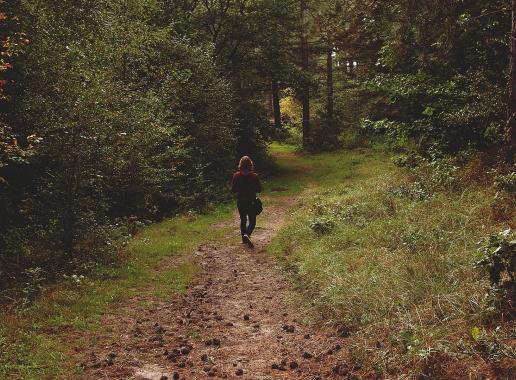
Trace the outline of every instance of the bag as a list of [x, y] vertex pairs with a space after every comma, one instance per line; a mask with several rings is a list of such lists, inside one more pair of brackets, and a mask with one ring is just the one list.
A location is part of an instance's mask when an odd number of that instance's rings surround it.
[[262, 213], [263, 209], [263, 204], [261, 200], [257, 197], [253, 202], [253, 209], [255, 213], [255, 215], [259, 215]]

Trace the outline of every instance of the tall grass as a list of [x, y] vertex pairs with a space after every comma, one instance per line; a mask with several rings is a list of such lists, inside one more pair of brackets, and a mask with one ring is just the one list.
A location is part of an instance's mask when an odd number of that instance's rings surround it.
[[417, 178], [408, 172], [395, 166], [385, 154], [355, 151], [321, 155], [314, 159], [314, 185], [301, 196], [302, 206], [292, 217], [293, 222], [282, 229], [271, 245], [269, 254], [279, 257], [296, 271], [300, 286], [310, 294], [312, 310], [315, 314], [342, 324], [356, 334], [349, 347], [349, 353], [358, 367], [373, 368], [381, 375], [400, 373], [421, 377], [428, 369], [428, 358], [439, 352], [449, 355], [469, 352], [471, 358], [483, 349], [470, 332], [480, 329], [485, 338], [500, 342], [488, 356], [492, 358], [505, 352], [511, 329], [498, 319], [500, 326], [494, 338], [496, 324], [486, 324], [486, 320], [498, 317], [486, 299], [487, 277], [473, 268], [477, 242], [483, 237], [514, 225], [514, 219], [500, 219], [493, 210], [494, 188], [456, 182], [453, 188], [435, 186], [430, 175], [423, 173]]

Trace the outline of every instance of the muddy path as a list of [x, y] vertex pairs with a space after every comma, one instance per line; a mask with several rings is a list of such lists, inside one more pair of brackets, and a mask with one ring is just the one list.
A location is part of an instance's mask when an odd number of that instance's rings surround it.
[[[103, 333], [81, 338], [90, 343], [73, 355], [79, 355], [84, 371], [79, 378], [86, 379], [193, 379], [219, 378], [238, 379], [315, 379], [348, 378], [351, 370], [339, 360], [339, 351], [346, 343], [346, 334], [338, 334], [333, 327], [307, 324], [300, 297], [289, 284], [287, 273], [283, 272], [272, 259], [266, 257], [263, 252], [297, 203], [294, 198], [276, 197], [275, 205], [267, 207], [258, 222], [258, 227], [253, 237], [255, 248], [251, 250], [238, 243], [214, 243], [201, 246], [184, 260], [191, 260], [202, 268], [201, 274], [185, 293], [162, 301], [142, 296], [116, 304], [103, 319]], [[164, 267], [177, 265], [177, 259], [169, 259]], [[238, 235], [236, 215], [231, 233]]]

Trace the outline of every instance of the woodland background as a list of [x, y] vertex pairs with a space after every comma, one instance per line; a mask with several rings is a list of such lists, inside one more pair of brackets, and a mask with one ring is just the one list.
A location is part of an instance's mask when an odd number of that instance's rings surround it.
[[511, 76], [511, 11], [515, 1], [506, 0], [327, 0], [323, 1], [295, 0], [2, 0], [0, 15], [0, 288], [7, 289], [3, 301], [28, 300], [47, 282], [52, 282], [69, 273], [86, 273], [97, 263], [115, 263], [117, 248], [142, 225], [185, 211], [204, 211], [228, 197], [227, 182], [241, 154], [252, 155], [261, 173], [275, 170], [265, 148], [272, 139], [297, 144], [307, 152], [367, 146], [379, 141], [401, 155], [396, 163], [407, 168], [429, 167], [442, 185], [451, 181], [458, 167], [474, 159], [481, 161], [481, 172], [500, 189], [497, 201], [503, 218], [511, 221], [511, 198], [516, 186], [516, 175], [512, 165], [514, 112], [516, 91]]

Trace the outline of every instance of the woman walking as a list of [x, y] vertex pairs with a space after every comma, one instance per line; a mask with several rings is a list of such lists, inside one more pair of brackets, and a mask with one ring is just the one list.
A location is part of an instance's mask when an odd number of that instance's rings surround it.
[[[233, 176], [232, 183], [232, 191], [237, 194], [237, 205], [240, 217], [240, 227], [242, 239], [242, 243], [246, 244], [251, 248], [254, 246], [250, 239], [253, 231], [256, 225], [256, 213], [255, 209], [256, 193], [261, 192], [261, 184], [257, 175], [254, 171], [254, 164], [250, 157], [245, 156], [240, 159], [238, 170]], [[247, 220], [250, 223], [247, 225]]]

